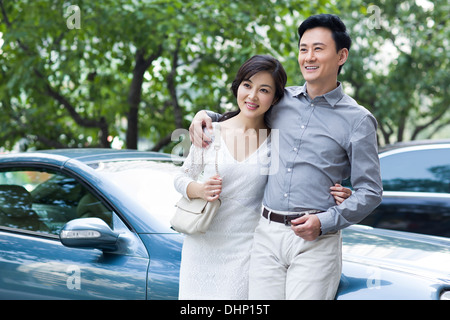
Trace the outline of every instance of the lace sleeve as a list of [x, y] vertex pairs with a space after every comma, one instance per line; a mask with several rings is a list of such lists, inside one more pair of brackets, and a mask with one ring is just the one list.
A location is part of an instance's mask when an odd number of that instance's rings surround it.
[[202, 172], [204, 167], [203, 158], [203, 149], [192, 145], [189, 153], [183, 165], [180, 169], [180, 172], [175, 176], [174, 181], [174, 185], [176, 190], [180, 193], [186, 198], [189, 199], [187, 195], [187, 188], [190, 183], [197, 180], [197, 179]]

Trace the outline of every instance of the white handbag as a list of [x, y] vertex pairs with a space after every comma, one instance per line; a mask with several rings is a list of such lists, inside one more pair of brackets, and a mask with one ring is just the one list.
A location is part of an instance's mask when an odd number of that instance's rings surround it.
[[[205, 233], [208, 229], [218, 210], [221, 204], [221, 200], [217, 199], [211, 202], [200, 198], [189, 200], [183, 196], [177, 203], [175, 213], [170, 222], [173, 229], [178, 232], [186, 234], [192, 234]], [[216, 123], [215, 130], [215, 138], [213, 144], [216, 153], [215, 158], [215, 169], [217, 175], [218, 173], [218, 151], [220, 147], [220, 126]]]
[[214, 218], [219, 207], [221, 204], [220, 198], [212, 202], [201, 199], [194, 199], [190, 201], [183, 196], [176, 204], [177, 208], [174, 217], [170, 220], [173, 229], [181, 233], [188, 234], [204, 233], [208, 230], [209, 226]]

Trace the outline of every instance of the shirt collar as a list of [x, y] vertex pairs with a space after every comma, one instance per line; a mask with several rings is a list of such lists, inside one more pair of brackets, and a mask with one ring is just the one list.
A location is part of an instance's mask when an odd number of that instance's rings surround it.
[[[317, 98], [322, 97], [333, 107], [341, 100], [344, 95], [342, 85], [339, 81], [337, 86], [336, 88], [329, 92], [321, 96], [315, 97]], [[302, 95], [307, 96], [307, 92], [306, 88], [307, 84], [306, 83], [302, 86], [296, 87], [293, 91], [293, 96], [297, 96]]]
[[295, 97], [301, 95], [307, 96], [306, 87], [306, 83], [302, 86], [300, 86], [292, 87], [292, 95]]

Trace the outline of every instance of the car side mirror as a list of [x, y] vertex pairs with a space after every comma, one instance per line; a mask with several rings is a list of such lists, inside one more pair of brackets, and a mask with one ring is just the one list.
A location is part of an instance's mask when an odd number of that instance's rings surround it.
[[81, 218], [79, 219], [75, 219], [70, 221], [65, 224], [59, 235], [61, 243], [67, 247], [82, 248], [93, 248], [105, 251], [116, 251], [119, 246], [118, 240], [119, 234], [114, 232], [102, 219], [96, 218]]

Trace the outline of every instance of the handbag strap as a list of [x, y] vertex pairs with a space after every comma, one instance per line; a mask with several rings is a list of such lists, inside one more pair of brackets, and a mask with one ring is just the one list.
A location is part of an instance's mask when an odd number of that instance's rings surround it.
[[215, 150], [215, 168], [216, 174], [219, 174], [218, 167], [218, 152], [220, 148], [221, 144], [221, 131], [220, 124], [216, 123], [215, 122], [214, 129], [214, 139], [213, 146]]
[[[216, 123], [214, 123], [214, 136], [213, 147], [215, 151], [215, 170], [216, 174], [219, 174], [218, 165], [218, 152], [220, 148], [221, 144], [221, 137], [220, 124]], [[202, 167], [204, 163], [204, 148], [202, 148], [202, 155], [201, 153], [202, 159]], [[193, 159], [192, 157], [192, 161], [194, 161]]]

